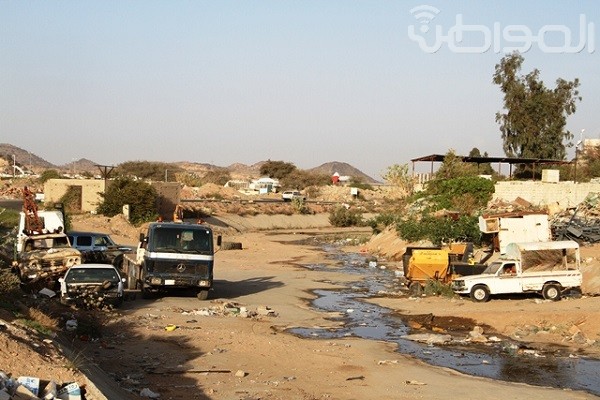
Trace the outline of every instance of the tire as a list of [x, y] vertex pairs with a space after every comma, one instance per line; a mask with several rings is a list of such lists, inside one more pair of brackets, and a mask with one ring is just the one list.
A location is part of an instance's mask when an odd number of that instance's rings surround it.
[[482, 285], [478, 285], [473, 287], [470, 293], [470, 298], [475, 302], [486, 302], [489, 300], [490, 292], [487, 286]]
[[545, 284], [542, 290], [542, 294], [545, 300], [559, 301], [562, 296], [562, 293], [561, 286], [557, 284]]
[[142, 299], [150, 299], [153, 297], [153, 293], [149, 290], [143, 282], [141, 284], [141, 295]]
[[221, 249], [222, 250], [242, 250], [242, 243], [240, 242], [222, 242]]
[[198, 291], [197, 296], [198, 299], [204, 301], [202, 300], [207, 300], [208, 298], [209, 291], [206, 289]]
[[410, 295], [415, 296], [422, 296], [424, 289], [423, 291], [423, 286], [418, 282], [412, 282], [409, 286], [409, 291]]

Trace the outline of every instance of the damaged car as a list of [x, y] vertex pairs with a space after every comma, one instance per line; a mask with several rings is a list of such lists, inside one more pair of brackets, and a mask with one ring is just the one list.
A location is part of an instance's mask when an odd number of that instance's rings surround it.
[[64, 304], [74, 304], [91, 308], [102, 308], [106, 306], [117, 306], [121, 305], [124, 299], [124, 286], [125, 278], [122, 278], [118, 270], [113, 266], [109, 264], [83, 264], [72, 266], [63, 277], [59, 279], [60, 285], [60, 301]]
[[70, 267], [81, 263], [81, 252], [74, 248], [72, 248], [68, 238], [64, 233], [52, 233], [48, 234], [40, 234], [29, 236], [24, 239], [22, 251], [17, 253], [15, 261], [13, 263], [13, 271], [18, 274], [23, 282], [27, 282], [40, 279], [50, 279], [59, 277]]

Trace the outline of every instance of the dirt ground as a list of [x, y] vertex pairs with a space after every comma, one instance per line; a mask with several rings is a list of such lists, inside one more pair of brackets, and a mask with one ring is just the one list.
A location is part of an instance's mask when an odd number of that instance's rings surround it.
[[[463, 375], [451, 370], [432, 366], [397, 352], [392, 344], [355, 338], [329, 340], [300, 338], [285, 332], [290, 327], [332, 327], [338, 325], [340, 313], [325, 313], [312, 309], [313, 290], [351, 284], [354, 278], [332, 268], [325, 271], [310, 269], [306, 265], [337, 262], [326, 258], [321, 246], [310, 245], [308, 239], [324, 233], [344, 239], [357, 236], [352, 230], [305, 229], [293, 231], [224, 232], [224, 240], [242, 242], [243, 250], [221, 251], [216, 254], [215, 289], [205, 303], [193, 297], [171, 296], [126, 301], [122, 308], [99, 319], [100, 337], [72, 337], [73, 351], [89, 363], [98, 365], [126, 393], [113, 398], [140, 398], [140, 392], [160, 394], [161, 399], [432, 399], [439, 398], [484, 399], [530, 398], [588, 399], [596, 397], [583, 392], [537, 387]], [[533, 348], [557, 346], [574, 355], [600, 356], [600, 314], [600, 297], [589, 296], [550, 303], [533, 298], [494, 299], [486, 304], [474, 303], [467, 299], [432, 297], [385, 296], [370, 300], [406, 316], [415, 332], [471, 331], [475, 326], [482, 326], [484, 336], [503, 335], [526, 343]], [[0, 369], [10, 368], [13, 375], [37, 375], [44, 379], [49, 374], [65, 373], [66, 361], [59, 356], [49, 357], [21, 352], [24, 347], [4, 335], [5, 329], [0, 329], [0, 360], [11, 356], [11, 364], [1, 363]], [[106, 231], [123, 244], [134, 244], [138, 230], [121, 221], [73, 220], [73, 229]], [[347, 247], [348, 251], [365, 251], [369, 245]], [[586, 255], [592, 264], [597, 255], [594, 248]], [[380, 261], [385, 245], [380, 241]], [[74, 372], [72, 379], [81, 378]]]

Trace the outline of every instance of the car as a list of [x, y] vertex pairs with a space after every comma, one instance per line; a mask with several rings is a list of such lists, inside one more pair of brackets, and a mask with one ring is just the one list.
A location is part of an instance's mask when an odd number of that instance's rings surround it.
[[300, 194], [302, 193], [298, 191], [285, 191], [282, 193], [282, 197], [283, 201], [291, 201], [295, 199], [299, 199], [304, 200], [306, 199], [304, 195]]
[[70, 231], [67, 235], [72, 246], [81, 252], [83, 263], [105, 263], [112, 264], [117, 267], [121, 266], [123, 254], [134, 251], [133, 247], [116, 244], [109, 234], [94, 232]]
[[124, 297], [124, 288], [125, 278], [122, 278], [118, 270], [113, 265], [107, 264], [81, 264], [70, 267], [62, 278], [59, 278], [60, 288], [60, 301], [64, 304], [75, 304], [101, 308], [108, 305], [114, 306], [118, 306], [122, 304]]

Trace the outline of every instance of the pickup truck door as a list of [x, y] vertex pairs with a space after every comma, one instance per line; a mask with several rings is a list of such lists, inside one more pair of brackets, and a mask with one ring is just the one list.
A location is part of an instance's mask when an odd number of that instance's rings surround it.
[[499, 269], [497, 273], [497, 277], [495, 290], [492, 289], [492, 293], [518, 293], [522, 292], [522, 277], [516, 273], [516, 269], [514, 265], [508, 264]]

